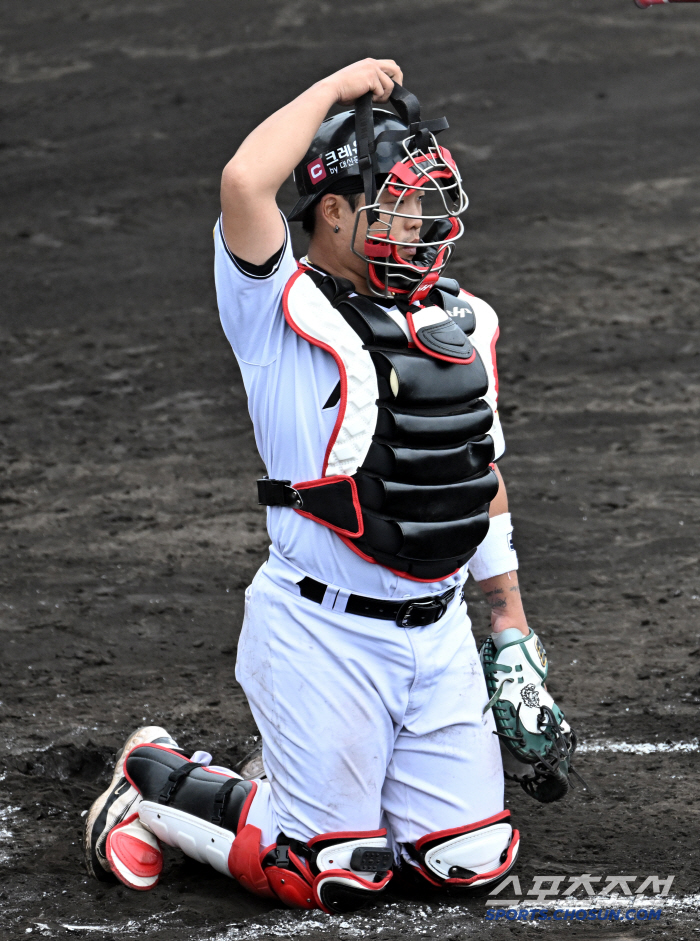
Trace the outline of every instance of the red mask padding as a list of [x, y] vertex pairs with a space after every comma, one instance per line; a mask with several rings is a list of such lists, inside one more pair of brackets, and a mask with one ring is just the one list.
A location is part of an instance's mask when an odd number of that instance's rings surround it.
[[439, 241], [446, 243], [438, 247], [429, 245], [417, 251], [412, 261], [404, 260], [399, 253], [400, 246], [389, 236], [382, 237], [382, 240], [373, 239], [370, 234], [365, 240], [364, 251], [368, 259], [368, 273], [372, 285], [382, 292], [386, 286], [381, 276], [386, 268], [381, 260], [386, 259], [392, 266], [389, 272], [388, 281], [391, 293], [399, 295], [411, 295], [411, 300], [422, 300], [429, 292], [438, 279], [449, 258], [448, 247], [460, 230], [460, 224], [454, 216], [433, 224], [432, 229], [439, 223], [442, 230], [436, 239], [430, 235], [430, 230], [426, 233], [428, 242]]
[[[447, 166], [446, 168], [436, 168], [428, 155], [420, 155], [412, 161], [400, 161], [391, 169], [387, 182], [387, 189], [394, 195], [399, 196], [403, 195], [406, 186], [412, 189], [422, 189], [432, 180], [441, 179], [448, 179], [454, 176], [457, 169], [455, 162], [447, 148], [437, 147], [438, 151]], [[398, 187], [393, 185], [392, 177], [406, 185]], [[420, 163], [424, 163], [428, 165], [425, 171], [421, 170]], [[417, 173], [415, 167], [417, 166], [421, 172]]]
[[[463, 234], [463, 227], [458, 217], [467, 209], [468, 201], [457, 166], [449, 151], [437, 144], [434, 135], [430, 135], [430, 144], [423, 149], [417, 149], [415, 140], [406, 139], [403, 143], [404, 157], [395, 163], [385, 177], [376, 194], [368, 197], [366, 205], [358, 209], [353, 236], [353, 251], [368, 264], [368, 285], [373, 293], [387, 297], [397, 294], [417, 301], [426, 296], [448, 262], [454, 242]], [[433, 221], [411, 260], [402, 259], [398, 252], [399, 246], [390, 234], [393, 220], [398, 217], [416, 220], [422, 219], [422, 214], [402, 212], [399, 207], [401, 197], [422, 190], [424, 195], [438, 200], [438, 205], [430, 208], [423, 222]], [[354, 248], [361, 214], [365, 212], [369, 227], [362, 250]], [[381, 201], [384, 193], [396, 201], [392, 208]]]

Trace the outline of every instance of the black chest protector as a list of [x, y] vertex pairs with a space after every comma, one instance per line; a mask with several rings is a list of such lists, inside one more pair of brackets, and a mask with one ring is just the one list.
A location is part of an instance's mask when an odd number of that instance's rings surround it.
[[[468, 302], [456, 296], [457, 282], [448, 282], [450, 294], [435, 287], [424, 303], [444, 318], [431, 323], [429, 311], [412, 308], [406, 314], [412, 342], [384, 307], [365, 296], [354, 295], [351, 284], [308, 269], [305, 273], [358, 336], [371, 357], [377, 376], [376, 426], [366, 455], [353, 474], [331, 476], [288, 486], [289, 482], [263, 480], [259, 482], [260, 502], [267, 505], [286, 505], [334, 530], [351, 549], [377, 563], [418, 580], [441, 580], [455, 571], [469, 559], [489, 529], [488, 506], [498, 490], [498, 480], [491, 466], [495, 450], [490, 434], [494, 414], [482, 397], [489, 387], [485, 367], [468, 338], [475, 328], [475, 316]], [[444, 319], [445, 309], [454, 319]]]

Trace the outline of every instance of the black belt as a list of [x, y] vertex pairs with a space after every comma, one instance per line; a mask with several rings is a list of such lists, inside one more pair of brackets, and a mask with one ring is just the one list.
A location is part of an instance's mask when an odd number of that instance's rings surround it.
[[[444, 614], [457, 589], [454, 587], [439, 595], [412, 599], [402, 602], [386, 601], [354, 594], [349, 595], [345, 609], [347, 613], [379, 619], [392, 620], [399, 626], [408, 628], [427, 625], [437, 622]], [[320, 604], [322, 603], [328, 586], [306, 575], [298, 584], [301, 596]]]

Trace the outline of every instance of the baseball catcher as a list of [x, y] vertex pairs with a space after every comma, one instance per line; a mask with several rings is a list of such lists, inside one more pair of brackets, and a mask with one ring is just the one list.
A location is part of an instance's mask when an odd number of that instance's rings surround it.
[[[222, 213], [214, 231], [216, 288], [223, 329], [241, 368], [257, 443], [268, 474], [258, 482], [258, 502], [266, 507], [271, 551], [248, 589], [236, 670], [263, 738], [262, 768], [237, 775], [199, 751], [189, 758], [164, 729], [151, 727], [135, 731], [119, 756], [112, 783], [88, 813], [85, 842], [88, 870], [98, 878], [117, 878], [137, 890], [155, 886], [162, 866], [161, 843], [169, 844], [231, 876], [252, 892], [295, 906], [332, 913], [351, 912], [378, 898], [398, 870], [441, 892], [473, 889], [500, 879], [515, 863], [520, 838], [504, 805], [503, 743], [510, 773], [539, 801], [564, 795], [575, 738], [547, 691], [545, 650], [527, 624], [520, 597], [505, 483], [496, 463], [506, 450], [497, 410], [496, 313], [445, 274], [468, 203], [457, 164], [438, 136], [449, 128], [445, 118], [425, 119], [394, 61], [365, 59], [320, 81], [254, 129], [222, 172]], [[491, 603], [493, 631], [479, 658], [462, 594], [470, 573]], [[277, 192], [292, 170], [300, 198], [288, 218], [300, 222], [310, 238], [308, 253], [298, 262], [293, 258], [287, 221], [276, 205]], [[354, 106], [327, 117], [335, 105]]]

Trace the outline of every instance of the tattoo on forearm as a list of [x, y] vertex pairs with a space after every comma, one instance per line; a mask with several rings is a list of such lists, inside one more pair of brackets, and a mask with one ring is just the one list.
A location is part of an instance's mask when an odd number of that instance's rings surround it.
[[506, 607], [507, 601], [505, 598], [501, 597], [504, 593], [502, 589], [495, 589], [486, 593], [486, 598], [488, 603], [492, 609]]
[[[487, 602], [492, 609], [501, 609], [508, 606], [508, 600], [505, 596], [505, 591], [501, 588], [497, 588], [485, 593], [485, 595]], [[518, 585], [515, 585], [508, 588], [508, 592], [512, 592], [520, 594], [520, 590]]]

